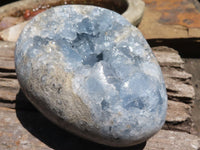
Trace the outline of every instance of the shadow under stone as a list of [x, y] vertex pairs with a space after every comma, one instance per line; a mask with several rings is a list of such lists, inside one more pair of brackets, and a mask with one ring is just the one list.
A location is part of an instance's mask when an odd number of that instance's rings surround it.
[[39, 112], [35, 108], [27, 99], [24, 95], [22, 91], [20, 89], [20, 91], [16, 97], [16, 110], [17, 116], [19, 120], [25, 129], [26, 129], [34, 136], [49, 147], [56, 150], [64, 150], [68, 149], [73, 150], [83, 150], [87, 149], [104, 150], [121, 150], [119, 149], [128, 150], [143, 150], [146, 144], [146, 142], [143, 143], [135, 146], [124, 148], [115, 148], [102, 145], [83, 139], [68, 132], [60, 128], [51, 122], [47, 119]]

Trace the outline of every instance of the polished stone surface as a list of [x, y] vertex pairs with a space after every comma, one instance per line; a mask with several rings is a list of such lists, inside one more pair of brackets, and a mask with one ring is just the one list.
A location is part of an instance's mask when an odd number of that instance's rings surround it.
[[31, 22], [27, 24], [18, 40], [16, 47], [15, 56], [16, 72], [22, 89], [30, 101], [49, 119], [61, 127], [80, 136], [101, 144], [121, 147], [135, 145], [146, 140], [160, 130], [165, 120], [167, 105], [167, 97], [164, 82], [160, 68], [149, 46], [138, 29], [131, 25], [128, 21], [118, 14], [109, 10], [92, 6], [70, 5], [65, 6], [61, 6], [50, 9], [36, 16]]

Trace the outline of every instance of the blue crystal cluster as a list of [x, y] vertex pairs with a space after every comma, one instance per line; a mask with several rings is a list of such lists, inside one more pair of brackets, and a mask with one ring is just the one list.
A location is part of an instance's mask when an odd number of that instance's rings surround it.
[[96, 142], [113, 146], [128, 146], [137, 144], [146, 140], [160, 130], [165, 120], [167, 101], [166, 91], [161, 71], [159, 66], [149, 46], [141, 33], [124, 18], [115, 12], [102, 8], [91, 6], [70, 5], [66, 6], [61, 6], [50, 9], [40, 14], [30, 21], [23, 31], [17, 43], [15, 55], [15, 59], [17, 75], [21, 86], [24, 92], [32, 103], [46, 116], [51, 120], [63, 128], [76, 134]]

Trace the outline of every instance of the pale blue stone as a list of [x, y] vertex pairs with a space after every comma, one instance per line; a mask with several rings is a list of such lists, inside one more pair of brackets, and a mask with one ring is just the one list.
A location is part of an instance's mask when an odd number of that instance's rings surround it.
[[160, 68], [148, 44], [140, 32], [125, 19], [115, 12], [105, 9], [92, 6], [69, 5], [67, 6], [61, 6], [50, 9], [38, 15], [26, 25], [16, 45], [15, 58], [17, 76], [21, 86], [28, 99], [47, 117], [59, 126], [78, 135], [98, 143], [113, 146], [130, 146], [143, 142], [159, 131], [165, 121], [167, 105], [167, 99], [165, 86]]

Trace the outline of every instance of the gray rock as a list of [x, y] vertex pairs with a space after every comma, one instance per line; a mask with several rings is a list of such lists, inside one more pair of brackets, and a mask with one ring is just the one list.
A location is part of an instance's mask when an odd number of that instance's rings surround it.
[[128, 2], [128, 7], [126, 11], [122, 14], [126, 19], [134, 25], [136, 26], [139, 25], [140, 21], [141, 22], [143, 15], [145, 7], [145, 2], [144, 4], [143, 0], [126, 0], [127, 4]]
[[140, 32], [125, 19], [115, 12], [105, 9], [92, 6], [70, 5], [52, 8], [38, 15], [26, 25], [16, 45], [15, 60], [17, 76], [22, 89], [30, 101], [48, 118], [59, 126], [71, 132], [88, 139], [102, 144], [121, 147], [135, 145], [146, 140], [160, 130], [165, 120], [167, 104], [167, 99], [165, 86], [160, 68], [148, 44]]

